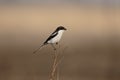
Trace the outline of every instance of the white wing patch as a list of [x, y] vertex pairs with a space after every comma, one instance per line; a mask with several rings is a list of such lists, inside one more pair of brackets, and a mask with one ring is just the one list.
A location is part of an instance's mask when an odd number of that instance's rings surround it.
[[57, 34], [58, 33], [56, 32], [51, 35], [53, 36]]

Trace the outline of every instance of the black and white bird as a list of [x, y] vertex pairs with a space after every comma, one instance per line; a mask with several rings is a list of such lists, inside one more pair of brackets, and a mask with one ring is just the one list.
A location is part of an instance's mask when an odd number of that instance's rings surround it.
[[57, 28], [48, 38], [40, 47], [33, 52], [34, 53], [35, 53], [45, 45], [50, 44], [51, 44], [55, 51], [56, 49], [53, 44], [58, 44], [58, 43], [60, 40], [62, 36], [64, 31], [68, 29], [64, 28], [66, 27], [61, 26], [57, 27]]

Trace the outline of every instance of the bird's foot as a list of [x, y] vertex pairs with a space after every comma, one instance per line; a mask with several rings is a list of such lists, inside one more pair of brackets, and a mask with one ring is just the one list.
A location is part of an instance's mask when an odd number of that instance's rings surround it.
[[55, 51], [58, 49], [54, 48]]

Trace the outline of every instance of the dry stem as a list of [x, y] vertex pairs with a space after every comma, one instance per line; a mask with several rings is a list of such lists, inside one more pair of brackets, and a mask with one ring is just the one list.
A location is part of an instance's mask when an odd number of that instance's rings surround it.
[[57, 53], [55, 49], [55, 53], [53, 55], [53, 60], [54, 58], [53, 62], [52, 71], [50, 76], [50, 80], [55, 80], [55, 74], [57, 66], [56, 67], [57, 61]]
[[[56, 77], [58, 76], [56, 74], [58, 66], [61, 62], [64, 57], [64, 55], [60, 56], [59, 54], [61, 53], [59, 52], [56, 50], [55, 49], [53, 56], [53, 62], [52, 69], [50, 75], [50, 80], [55, 80], [60, 79]], [[64, 48], [62, 53], [64, 53], [64, 52], [66, 48]], [[60, 49], [60, 48], [59, 47], [59, 49]], [[59, 57], [60, 57], [60, 58], [59, 59]]]

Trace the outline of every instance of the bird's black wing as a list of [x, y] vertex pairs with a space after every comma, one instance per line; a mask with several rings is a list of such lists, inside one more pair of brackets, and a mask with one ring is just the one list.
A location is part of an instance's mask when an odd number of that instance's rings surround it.
[[56, 31], [52, 33], [44, 43], [45, 44], [47, 44], [48, 41], [55, 37], [58, 33], [57, 31]]

